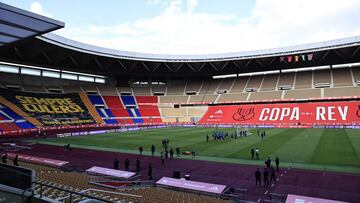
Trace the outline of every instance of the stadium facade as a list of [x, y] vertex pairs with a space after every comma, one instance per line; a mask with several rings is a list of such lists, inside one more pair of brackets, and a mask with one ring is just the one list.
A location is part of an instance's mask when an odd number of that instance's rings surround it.
[[[358, 102], [360, 78], [359, 64], [360, 60], [360, 36], [296, 46], [264, 50], [204, 55], [164, 55], [128, 52], [99, 47], [82, 43], [47, 32], [64, 27], [64, 23], [50, 19], [3, 4], [0, 9], [9, 13], [2, 18], [2, 43], [0, 49], [2, 97], [2, 109], [4, 120], [2, 124], [2, 133], [17, 132], [23, 129], [32, 129], [59, 126], [70, 126], [83, 125], [99, 127], [126, 125], [173, 124], [221, 124], [256, 126], [295, 126], [299, 127], [328, 126], [358, 126], [360, 119], [358, 113]], [[265, 107], [270, 103], [282, 103], [283, 109]], [[336, 111], [326, 101], [330, 99], [334, 102]], [[304, 102], [317, 102], [312, 106]], [[321, 105], [324, 109], [316, 108]], [[313, 118], [308, 119], [311, 114]]]
[[[7, 139], [37, 137], [63, 137], [173, 126], [198, 127], [245, 127], [244, 133], [248, 127], [259, 128], [360, 128], [360, 36], [303, 45], [263, 50], [205, 55], [168, 55], [128, 52], [93, 46], [55, 35], [51, 31], [65, 27], [64, 23], [0, 3], [0, 133], [1, 149], [20, 150], [25, 153], [18, 157], [24, 165], [37, 171], [38, 181], [34, 181], [34, 170], [23, 169], [14, 179], [26, 179], [26, 188], [54, 199], [72, 201], [72, 195], [76, 196], [76, 202], [91, 198], [107, 202], [118, 201], [113, 197], [119, 194], [124, 202], [176, 202], [180, 200], [192, 202], [221, 202], [225, 199], [245, 201], [249, 199], [253, 201], [269, 193], [272, 203], [277, 196], [279, 202], [284, 202], [286, 196], [255, 188], [249, 179], [256, 167], [250, 166], [234, 170], [237, 166], [225, 164], [218, 166], [214, 163], [204, 163], [186, 160], [179, 160], [177, 167], [195, 166], [194, 171], [203, 166], [227, 172], [214, 175], [199, 173], [204, 179], [212, 181], [217, 180], [219, 184], [173, 179], [164, 176], [168, 173], [162, 166], [154, 164], [159, 170], [158, 181], [153, 185], [178, 188], [213, 196], [209, 197], [167, 191], [153, 187], [142, 189], [137, 195], [90, 189], [89, 175], [112, 176], [99, 182], [112, 182], [116, 178], [126, 178], [126, 184], [132, 185], [131, 178], [139, 178], [142, 174], [95, 166], [92, 160], [87, 160], [84, 154], [89, 154], [101, 164], [106, 166], [110, 156], [118, 156], [112, 152], [104, 152], [76, 149], [73, 153], [68, 143], [59, 154], [59, 148], [45, 145], [23, 146], [22, 140], [10, 144]], [[358, 187], [358, 175], [326, 174], [338, 182], [329, 189], [329, 181], [323, 181], [314, 193], [308, 189], [316, 178], [326, 175], [322, 172], [290, 171], [292, 162], [280, 177], [292, 173], [307, 184], [298, 186], [291, 181], [281, 191], [288, 194], [298, 191], [311, 195], [355, 202], [359, 198]], [[87, 173], [57, 171], [68, 164], [83, 163], [80, 168]], [[254, 190], [232, 188], [232, 193], [227, 186], [234, 184], [234, 173], [244, 181], [243, 186]], [[5, 164], [0, 164], [0, 171], [11, 171], [19, 169]], [[127, 158], [138, 159], [144, 157], [126, 154]], [[306, 197], [289, 195], [288, 199], [297, 199]], [[156, 161], [154, 157], [149, 157], [143, 162]], [[349, 181], [351, 187], [347, 187], [342, 178]], [[9, 153], [9, 158], [15, 159], [15, 153]], [[355, 162], [351, 170], [359, 170]], [[0, 181], [10, 182], [3, 175]], [[16, 180], [10, 186], [19, 187]], [[56, 168], [46, 168], [43, 164]], [[144, 183], [137, 181], [137, 186]], [[64, 184], [53, 184], [57, 181]], [[80, 192], [79, 188], [87, 189]], [[42, 187], [48, 188], [43, 192]]]

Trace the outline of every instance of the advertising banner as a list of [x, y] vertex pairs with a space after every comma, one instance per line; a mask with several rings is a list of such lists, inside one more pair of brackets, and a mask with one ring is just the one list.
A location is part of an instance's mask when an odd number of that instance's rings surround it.
[[135, 175], [137, 173], [131, 172], [118, 170], [106, 168], [95, 166], [92, 167], [86, 170], [86, 172], [95, 174], [102, 175], [111, 176], [119, 178], [129, 178]]
[[178, 179], [172, 178], [164, 177], [155, 183], [162, 185], [170, 186], [180, 188], [193, 190], [211, 193], [221, 194], [224, 190], [227, 187], [224, 185], [213, 184], [207, 183], [194, 181]]
[[93, 117], [89, 113], [78, 94], [53, 94], [39, 93], [19, 92], [7, 91], [0, 93], [3, 97], [14, 104], [31, 117], [33, 117], [46, 126], [55, 126], [74, 125], [78, 125], [95, 124]]
[[220, 106], [210, 106], [208, 110], [199, 122], [199, 124], [228, 124], [251, 125], [360, 125], [360, 102], [356, 101], [350, 102], [322, 102], [300, 103], [261, 104], [255, 104]]
[[288, 194], [286, 201], [286, 203], [344, 203], [346, 202], [331, 200], [319, 198], [310, 197], [297, 195]]

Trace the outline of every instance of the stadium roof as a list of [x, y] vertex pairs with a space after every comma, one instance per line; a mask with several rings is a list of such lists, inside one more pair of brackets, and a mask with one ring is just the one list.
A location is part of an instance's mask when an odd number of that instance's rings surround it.
[[29, 12], [0, 2], [0, 46], [4, 46], [27, 38], [37, 36], [54, 30], [59, 29], [64, 27], [64, 23], [59, 21]]
[[254, 58], [274, 56], [303, 53], [327, 50], [337, 48], [342, 48], [352, 46], [360, 45], [360, 36], [346, 38], [327, 41], [293, 46], [269, 49], [258, 50], [215, 54], [199, 55], [175, 55], [157, 54], [133, 52], [129, 52], [127, 51], [110, 49], [83, 43], [59, 36], [60, 35], [49, 33], [38, 37], [38, 38], [42, 40], [59, 46], [81, 52], [109, 57], [124, 59], [128, 59], [144, 61], [169, 62], [196, 62], [219, 61], [233, 60]]
[[102, 75], [110, 77], [129, 77], [168, 76], [172, 77], [183, 76], [210, 76], [228, 74], [280, 70], [307, 67], [360, 62], [360, 36], [302, 45], [279, 48], [218, 54], [200, 55], [168, 55], [130, 52], [111, 49], [85, 44], [50, 33], [42, 34], [64, 26], [64, 23], [0, 3], [0, 29], [0, 40], [3, 35], [5, 39], [0, 47], [0, 61], [24, 64], [55, 69]]

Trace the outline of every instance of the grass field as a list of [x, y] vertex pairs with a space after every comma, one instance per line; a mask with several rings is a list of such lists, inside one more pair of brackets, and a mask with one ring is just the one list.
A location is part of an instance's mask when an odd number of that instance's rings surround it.
[[[252, 134], [251, 136], [235, 139], [227, 139], [223, 141], [217, 141], [210, 139], [209, 143], [206, 140], [206, 134], [214, 131], [214, 128], [197, 128], [177, 128], [155, 129], [132, 132], [102, 134], [86, 136], [44, 139], [39, 142], [47, 144], [63, 145], [69, 143], [74, 147], [97, 149], [109, 151], [116, 151], [130, 153], [138, 153], [138, 147], [143, 146], [144, 150], [144, 154], [150, 154], [150, 145], [155, 144], [158, 156], [161, 148], [161, 140], [165, 138], [169, 138], [171, 147], [180, 147], [181, 151], [188, 150], [194, 150], [197, 154], [196, 159], [225, 162], [263, 165], [263, 160], [269, 156], [273, 159], [277, 156], [280, 158], [282, 167], [292, 165], [299, 168], [304, 168], [347, 172], [360, 173], [360, 130], [348, 129], [264, 129], [268, 135], [263, 140], [258, 137], [255, 129], [251, 130]], [[251, 160], [250, 151], [251, 147], [258, 147], [260, 150], [260, 155], [261, 161]], [[230, 133], [236, 130], [235, 129], [222, 129]], [[181, 157], [184, 158], [192, 158], [190, 157]]]

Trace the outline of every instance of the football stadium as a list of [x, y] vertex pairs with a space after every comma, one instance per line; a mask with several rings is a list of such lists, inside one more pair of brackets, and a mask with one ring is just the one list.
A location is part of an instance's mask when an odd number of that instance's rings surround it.
[[192, 55], [157, 54], [122, 51], [88, 44], [54, 34], [55, 30], [63, 29], [66, 23], [0, 2], [0, 202], [109, 202], [130, 203], [255, 202], [291, 203], [360, 202], [360, 36], [276, 48], [216, 54]]

